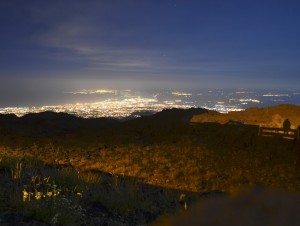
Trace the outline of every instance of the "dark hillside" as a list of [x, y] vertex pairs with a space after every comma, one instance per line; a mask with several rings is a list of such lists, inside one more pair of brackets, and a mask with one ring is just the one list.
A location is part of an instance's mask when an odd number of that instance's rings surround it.
[[[244, 189], [252, 189], [258, 185], [266, 189], [278, 189], [288, 192], [296, 192], [300, 190], [300, 147], [299, 140], [292, 140], [277, 136], [265, 137], [258, 134], [260, 122], [272, 126], [279, 119], [287, 117], [295, 124], [300, 112], [292, 110], [299, 108], [292, 106], [280, 106], [267, 109], [250, 109], [243, 112], [235, 112], [224, 114], [204, 109], [169, 109], [150, 116], [144, 116], [123, 122], [113, 119], [84, 119], [69, 115], [48, 112], [39, 114], [32, 114], [19, 118], [12, 115], [1, 115], [0, 140], [0, 173], [4, 171], [8, 182], [10, 177], [17, 177], [22, 162], [21, 180], [29, 179], [28, 172], [52, 178], [63, 187], [83, 188], [83, 206], [89, 210], [87, 214], [95, 223], [96, 212], [109, 213], [111, 217], [120, 219], [128, 225], [135, 225], [135, 215], [144, 223], [152, 222], [159, 216], [184, 207], [184, 203], [192, 203], [204, 194], [233, 194]], [[81, 178], [91, 181], [98, 177], [96, 185], [82, 184]], [[179, 197], [187, 195], [186, 201], [178, 202]], [[15, 190], [20, 195], [22, 191], [21, 187]], [[72, 179], [66, 179], [65, 171]], [[37, 169], [31, 169], [32, 164], [36, 165]], [[2, 195], [1, 199], [9, 200]], [[36, 215], [32, 219], [40, 219]], [[17, 158], [17, 162], [10, 160]], [[16, 195], [7, 197], [20, 197]]]

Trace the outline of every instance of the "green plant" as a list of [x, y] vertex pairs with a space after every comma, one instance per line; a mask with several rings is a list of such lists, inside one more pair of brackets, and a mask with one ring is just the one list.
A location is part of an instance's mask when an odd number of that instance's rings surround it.
[[11, 169], [12, 179], [12, 180], [17, 181], [21, 181], [22, 165], [21, 161], [20, 163], [19, 161], [17, 164], [16, 162], [16, 166], [15, 169]]
[[10, 157], [3, 155], [0, 158], [1, 159], [0, 164], [0, 170], [9, 171], [11, 172], [12, 169], [15, 169], [15, 165], [16, 167], [17, 165], [20, 161], [19, 159]]

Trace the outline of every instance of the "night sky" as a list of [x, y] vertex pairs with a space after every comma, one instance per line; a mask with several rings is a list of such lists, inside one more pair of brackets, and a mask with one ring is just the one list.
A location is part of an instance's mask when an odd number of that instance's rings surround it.
[[300, 88], [300, 1], [296, 0], [166, 0], [19, 0], [0, 0], [0, 106], [30, 104], [30, 100], [50, 100], [59, 100], [62, 93], [84, 89], [135, 89], [166, 88], [170, 89], [203, 88], [234, 88], [238, 87], [253, 88]]

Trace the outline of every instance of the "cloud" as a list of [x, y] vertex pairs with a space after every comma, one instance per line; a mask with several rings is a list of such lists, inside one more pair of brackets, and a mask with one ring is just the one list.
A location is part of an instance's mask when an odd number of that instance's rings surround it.
[[[179, 45], [177, 49], [169, 49], [162, 47], [163, 43], [160, 34], [152, 33], [145, 33], [143, 29], [136, 24], [131, 26], [126, 23], [121, 23], [121, 18], [117, 16], [110, 16], [101, 9], [100, 12], [96, 12], [89, 6], [84, 13], [76, 14], [76, 10], [71, 9], [66, 12], [62, 11], [62, 5], [57, 9], [51, 6], [44, 15], [39, 7], [36, 11], [36, 21], [39, 17], [44, 20], [46, 24], [42, 30], [34, 34], [33, 40], [44, 48], [47, 48], [47, 57], [55, 61], [70, 62], [84, 70], [88, 70], [90, 75], [95, 72], [102, 72], [101, 77], [109, 74], [108, 72], [122, 73], [123, 76], [136, 73], [139, 77], [159, 73], [163, 76], [175, 78], [183, 75], [185, 76], [194, 75], [201, 73], [220, 73], [237, 70], [237, 64], [233, 64], [216, 58], [216, 56], [205, 50], [200, 52], [198, 49], [183, 49]], [[52, 20], [47, 18], [52, 18], [54, 14], [59, 12], [59, 19]], [[126, 24], [126, 28], [120, 27], [120, 24]], [[149, 42], [142, 41], [149, 40]]]
[[122, 40], [117, 43], [118, 47], [116, 47], [112, 44], [107, 44], [102, 34], [100, 29], [90, 25], [82, 24], [74, 24], [70, 22], [63, 22], [53, 25], [47, 30], [35, 35], [32, 39], [43, 47], [49, 48], [54, 50], [47, 56], [50, 58], [62, 61], [70, 61], [84, 65], [84, 69], [95, 70], [106, 70], [117, 71], [121, 70], [128, 71], [135, 71], [148, 70], [159, 65], [162, 60], [161, 54], [157, 51], [149, 49], [143, 49], [132, 47], [122, 44]]

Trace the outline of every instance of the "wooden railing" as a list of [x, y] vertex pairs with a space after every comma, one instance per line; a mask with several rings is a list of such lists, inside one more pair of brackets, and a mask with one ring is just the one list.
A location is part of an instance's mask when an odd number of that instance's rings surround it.
[[[257, 135], [257, 131], [259, 136], [279, 137], [285, 138], [287, 139], [300, 140], [300, 127], [299, 125], [297, 129], [290, 129], [287, 131], [286, 132], [283, 128], [265, 127], [260, 127], [257, 125], [247, 125], [245, 124], [246, 128], [255, 131], [254, 133]], [[210, 123], [203, 123], [191, 122], [190, 125], [195, 127], [198, 126], [206, 124], [207, 125], [213, 125], [226, 126], [221, 124], [212, 122]], [[239, 123], [233, 124], [232, 123], [229, 125], [239, 125]]]
[[268, 136], [281, 137], [289, 139], [299, 140], [300, 133], [300, 129], [290, 129], [287, 131], [286, 131], [282, 128], [278, 128], [264, 127], [260, 127], [259, 131], [259, 135], [262, 136]]

